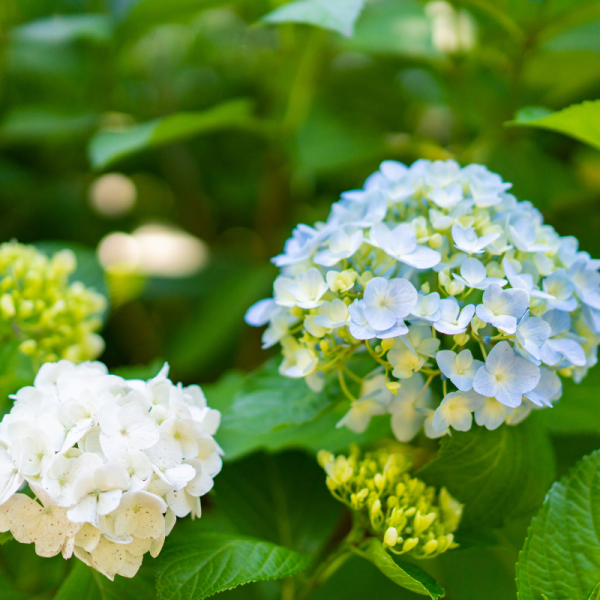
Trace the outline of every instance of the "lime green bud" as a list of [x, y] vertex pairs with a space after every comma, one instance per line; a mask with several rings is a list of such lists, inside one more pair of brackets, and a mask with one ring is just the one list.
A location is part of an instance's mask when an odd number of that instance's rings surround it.
[[414, 522], [414, 530], [417, 534], [422, 532], [427, 529], [436, 518], [436, 513], [431, 513], [424, 516], [419, 512], [421, 511], [417, 511], [415, 515]]
[[30, 340], [23, 341], [19, 346], [19, 350], [24, 354], [31, 357], [35, 355], [37, 348], [37, 344], [35, 340]]
[[10, 332], [16, 338], [20, 351], [33, 359], [36, 363], [54, 361], [65, 358], [76, 362], [95, 359], [103, 350], [104, 342], [97, 332], [101, 326], [101, 312], [106, 308], [106, 299], [78, 282], [70, 284], [67, 277], [76, 270], [76, 256], [69, 250], [59, 252], [50, 259], [34, 247], [11, 242], [0, 245], [0, 319], [10, 322]]
[[16, 312], [14, 301], [12, 295], [6, 292], [0, 299], [0, 310], [2, 315], [5, 319], [9, 319], [15, 316]]
[[434, 539], [427, 542], [424, 547], [424, 551], [425, 555], [429, 555], [434, 553], [437, 549], [438, 548], [438, 544], [437, 540]]
[[333, 462], [335, 458], [333, 454], [330, 452], [324, 450], [320, 450], [317, 455], [317, 459], [319, 464], [322, 468], [329, 462]]
[[410, 551], [415, 548], [418, 544], [419, 542], [419, 538], [409, 538], [403, 543], [402, 552], [405, 553]]
[[395, 546], [398, 539], [398, 533], [395, 527], [391, 527], [386, 530], [383, 541], [384, 544], [391, 547]]

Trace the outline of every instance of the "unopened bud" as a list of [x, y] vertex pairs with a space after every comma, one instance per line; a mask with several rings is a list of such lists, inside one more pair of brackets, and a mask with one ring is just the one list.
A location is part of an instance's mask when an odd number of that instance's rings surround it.
[[398, 539], [398, 533], [395, 527], [391, 527], [386, 530], [384, 537], [384, 544], [391, 547], [395, 546]]

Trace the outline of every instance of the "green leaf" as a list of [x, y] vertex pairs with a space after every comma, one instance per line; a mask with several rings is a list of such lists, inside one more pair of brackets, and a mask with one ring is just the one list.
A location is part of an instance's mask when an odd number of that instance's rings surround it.
[[385, 551], [380, 540], [376, 539], [371, 539], [366, 547], [359, 549], [353, 549], [356, 553], [372, 562], [384, 575], [398, 585], [418, 594], [429, 596], [434, 600], [445, 596], [445, 591], [434, 579], [419, 567], [409, 563], [397, 562]]
[[148, 149], [191, 138], [197, 135], [230, 128], [244, 128], [249, 126], [252, 122], [250, 101], [238, 99], [224, 102], [204, 111], [198, 112], [177, 113], [148, 122], [132, 126], [119, 131], [100, 131], [91, 139], [88, 149], [89, 158], [93, 167], [97, 169], [104, 168], [125, 157]]
[[85, 113], [79, 114], [45, 106], [19, 106], [7, 113], [0, 124], [0, 141], [4, 144], [18, 144], [48, 142], [62, 142], [86, 135], [97, 125], [98, 115], [91, 113]]
[[570, 106], [560, 111], [552, 113], [544, 109], [536, 108], [526, 108], [518, 112], [514, 120], [505, 123], [506, 126], [524, 126], [535, 127], [555, 131], [572, 137], [599, 149], [600, 149], [600, 100], [588, 101], [579, 104]]
[[[311, 421], [297, 425], [292, 425], [259, 435], [231, 428], [224, 419], [216, 435], [217, 440], [225, 452], [224, 460], [234, 460], [251, 452], [262, 449], [272, 451], [292, 448], [303, 449], [314, 455], [322, 448], [332, 452], [346, 451], [350, 443], [367, 444], [391, 436], [390, 421], [389, 416], [374, 417], [366, 432], [357, 434], [344, 427], [336, 429], [336, 425], [350, 407], [347, 401], [333, 406]], [[226, 374], [218, 383], [203, 386], [209, 406], [218, 409], [227, 417], [232, 411], [233, 402], [245, 383], [245, 378], [241, 373], [233, 371]]]
[[295, 0], [278, 8], [264, 16], [261, 20], [267, 23], [301, 23], [313, 25], [338, 32], [347, 37], [353, 36], [354, 25], [364, 6], [366, 0]]
[[538, 600], [543, 594], [550, 600], [565, 600], [593, 598], [600, 580], [600, 470], [600, 451], [596, 451], [583, 459], [564, 477], [552, 487], [539, 513], [532, 521], [526, 541], [520, 553], [517, 568], [517, 584], [519, 592], [519, 600]]
[[587, 595], [581, 600], [600, 600], [600, 583], [598, 583], [591, 592]]
[[315, 458], [302, 452], [288, 451], [277, 455], [259, 454], [228, 464], [219, 476], [219, 484], [215, 494], [218, 506], [241, 533], [283, 545], [298, 551], [315, 552], [337, 524], [341, 509], [340, 503], [334, 500], [324, 484], [325, 478], [324, 472], [318, 465]]
[[474, 427], [468, 432], [455, 432], [443, 440], [438, 457], [419, 471], [417, 475], [427, 483], [438, 487], [445, 486], [449, 492], [465, 505], [461, 527], [466, 529], [499, 526], [507, 519], [527, 514], [539, 507], [554, 478], [554, 457], [551, 445], [545, 433], [535, 422], [534, 416], [518, 426], [502, 426], [492, 432], [480, 427]]
[[0, 534], [0, 545], [2, 545], [13, 539], [12, 533], [8, 532], [3, 532], [1, 533]]
[[539, 411], [538, 422], [553, 433], [562, 434], [578, 434], [582, 433], [597, 434], [600, 430], [600, 412], [598, 408], [597, 390], [600, 385], [600, 369], [591, 369], [585, 379], [581, 382], [576, 384], [570, 379], [565, 379], [563, 385], [563, 398], [551, 408]]
[[229, 412], [224, 415], [223, 422], [226, 427], [256, 435], [268, 432], [280, 426], [303, 423], [311, 420], [330, 404], [332, 398], [325, 392], [313, 392], [303, 380], [288, 378], [279, 374], [280, 357], [273, 357], [256, 371], [248, 375], [242, 388], [236, 396]]
[[[132, 579], [116, 576], [115, 581], [111, 581], [104, 576], [76, 559], [73, 568], [56, 593], [52, 600], [72, 600], [77, 597], [87, 600], [127, 600], [131, 598], [138, 600], [154, 600], [156, 597], [152, 578], [141, 571]], [[147, 561], [151, 559], [145, 557]]]
[[10, 30], [10, 37], [25, 41], [60, 44], [61, 43], [69, 43], [79, 40], [87, 40], [99, 43], [108, 42], [112, 36], [112, 29], [111, 20], [107, 15], [99, 14], [73, 14], [69, 15], [58, 15], [34, 21]]
[[288, 577], [302, 571], [308, 564], [311, 557], [270, 543], [219, 532], [199, 533], [186, 543], [166, 548], [160, 555], [156, 585], [159, 600], [200, 600], [222, 591], [255, 581]]

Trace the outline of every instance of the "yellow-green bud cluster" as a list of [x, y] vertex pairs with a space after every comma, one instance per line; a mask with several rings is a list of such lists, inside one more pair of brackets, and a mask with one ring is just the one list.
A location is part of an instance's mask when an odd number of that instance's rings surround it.
[[327, 474], [327, 485], [333, 496], [364, 517], [372, 534], [382, 539], [384, 546], [392, 552], [398, 554], [408, 553], [418, 559], [431, 558], [457, 546], [453, 534], [461, 519], [462, 505], [443, 488], [438, 493], [435, 488], [410, 475], [413, 464], [409, 456], [383, 448], [366, 454], [362, 457], [358, 447], [353, 446], [348, 457], [342, 455], [336, 456], [322, 450], [317, 458]]
[[31, 357], [36, 364], [64, 359], [76, 362], [95, 359], [104, 349], [103, 339], [96, 333], [101, 327], [101, 314], [106, 306], [106, 298], [78, 282], [69, 284], [69, 277], [76, 269], [76, 257], [71, 250], [63, 250], [49, 258], [34, 247], [11, 242], [0, 245], [0, 334], [5, 341], [16, 338], [20, 351]]

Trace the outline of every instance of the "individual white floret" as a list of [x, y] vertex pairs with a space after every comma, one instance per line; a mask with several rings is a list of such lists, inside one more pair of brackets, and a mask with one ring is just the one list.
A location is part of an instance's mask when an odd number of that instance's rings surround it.
[[327, 330], [331, 330], [346, 325], [350, 322], [350, 315], [347, 304], [337, 298], [330, 302], [324, 303], [320, 308], [320, 314], [314, 317], [314, 323], [319, 326]]
[[443, 374], [461, 391], [469, 391], [473, 386], [473, 380], [478, 370], [484, 364], [480, 361], [474, 359], [470, 350], [466, 349], [457, 354], [449, 350], [442, 350], [437, 353], [436, 358], [439, 367]]
[[54, 447], [48, 435], [39, 429], [32, 429], [29, 433], [15, 440], [12, 447], [12, 451], [20, 473], [27, 479], [31, 477], [43, 477], [53, 460], [55, 455]]
[[77, 457], [68, 457], [63, 454], [57, 454], [43, 477], [41, 485], [43, 488], [58, 506], [69, 507], [72, 505], [72, 498], [74, 486], [79, 476], [88, 470], [103, 464], [102, 460], [98, 455], [90, 453], [84, 453]]
[[484, 400], [480, 407], [477, 408], [474, 413], [476, 423], [481, 426], [485, 426], [489, 430], [495, 430], [506, 421], [507, 415], [512, 415], [515, 409], [504, 405], [493, 398], [484, 398]]
[[516, 356], [512, 347], [506, 341], [502, 341], [492, 348], [487, 358], [485, 365], [480, 368], [475, 377], [473, 383], [474, 391], [486, 397], [495, 398], [501, 403], [510, 407], [520, 406], [523, 394], [534, 389], [540, 380], [540, 369], [528, 360]]
[[446, 395], [439, 406], [435, 411], [432, 422], [433, 428], [439, 432], [446, 430], [449, 426], [459, 431], [468, 431], [472, 423], [472, 413], [482, 405], [484, 398], [473, 390], [465, 392], [453, 392]]
[[524, 217], [518, 219], [508, 227], [509, 235], [511, 241], [515, 247], [524, 252], [547, 252], [553, 250], [549, 245], [541, 243], [537, 243], [537, 237], [536, 224], [528, 217]]
[[379, 247], [389, 256], [412, 267], [419, 269], [427, 269], [432, 267], [439, 263], [441, 259], [440, 254], [430, 248], [417, 244], [417, 237], [412, 227], [408, 224], [401, 224], [391, 230], [383, 223], [378, 223], [371, 228], [371, 241]]
[[319, 265], [330, 267], [335, 265], [341, 260], [349, 258], [354, 255], [362, 243], [363, 239], [363, 234], [361, 229], [354, 229], [347, 226], [336, 229], [327, 240], [327, 248], [317, 253], [313, 258], [313, 262]]
[[120, 465], [116, 463], [108, 463], [85, 473], [77, 479], [73, 488], [72, 495], [74, 504], [68, 511], [68, 518], [75, 523], [88, 523], [97, 526], [98, 522], [98, 515], [107, 515], [118, 507], [124, 491], [129, 487], [129, 477], [127, 471]]
[[21, 474], [16, 463], [10, 453], [5, 449], [0, 446], [0, 506], [7, 502], [10, 497], [17, 492], [24, 482], [23, 476]]
[[402, 319], [398, 319], [392, 327], [384, 330], [377, 330], [370, 325], [365, 315], [365, 311], [367, 307], [364, 300], [355, 300], [349, 307], [349, 311], [351, 319], [349, 326], [349, 330], [352, 336], [358, 340], [369, 340], [374, 338], [385, 339], [393, 338], [408, 332], [408, 328]]
[[579, 342], [574, 339], [567, 337], [571, 322], [570, 315], [565, 312], [557, 310], [551, 310], [542, 315], [542, 319], [550, 326], [550, 338], [546, 340], [540, 349], [540, 356], [543, 363], [550, 366], [559, 366], [562, 361], [566, 361], [566, 366], [572, 365], [577, 366], [585, 366], [586, 362], [586, 358], [585, 353]]
[[522, 272], [518, 274], [511, 261], [506, 257], [502, 260], [502, 265], [508, 280], [512, 288], [523, 290], [530, 296], [547, 300], [554, 300], [554, 296], [545, 291], [541, 291], [534, 285], [532, 275], [528, 273]]
[[477, 258], [470, 257], [463, 262], [460, 268], [460, 275], [453, 273], [453, 277], [467, 287], [483, 290], [487, 289], [490, 285], [495, 284], [503, 287], [508, 282], [504, 279], [487, 276], [486, 268]]
[[381, 373], [370, 377], [366, 377], [362, 384], [359, 399], [351, 404], [350, 410], [346, 414], [336, 425], [337, 428], [346, 427], [356, 433], [363, 433], [367, 428], [373, 416], [381, 415], [386, 413], [388, 405], [392, 398], [392, 394], [385, 385], [385, 375]]
[[600, 275], [587, 258], [579, 258], [569, 268], [567, 272], [568, 277], [575, 287], [576, 292], [581, 301], [593, 308], [600, 309], [600, 293], [599, 289], [600, 283]]
[[482, 300], [483, 303], [477, 306], [476, 311], [477, 317], [482, 321], [490, 324], [508, 334], [515, 334], [517, 326], [517, 321], [526, 311], [529, 304], [529, 296], [524, 290], [518, 289], [510, 289], [504, 290], [496, 284], [492, 284], [485, 290]]
[[269, 298], [270, 299], [264, 299], [259, 301], [250, 307], [246, 313], [244, 319], [249, 325], [257, 327], [265, 325], [271, 320], [277, 310], [277, 305], [275, 301]]
[[550, 309], [556, 309], [568, 312], [572, 312], [576, 309], [578, 304], [577, 299], [573, 296], [575, 288], [573, 284], [569, 279], [565, 269], [561, 268], [556, 270], [543, 280], [543, 290], [552, 297], [547, 300], [547, 304]]
[[451, 208], [460, 202], [463, 198], [463, 192], [461, 184], [453, 184], [446, 187], [434, 187], [432, 191], [428, 193], [428, 197], [438, 206], [442, 208]]
[[159, 440], [159, 432], [155, 421], [147, 416], [139, 402], [130, 402], [120, 407], [106, 405], [99, 411], [99, 424], [101, 428], [100, 441], [103, 451], [107, 457], [132, 449], [142, 450], [150, 447]]
[[49, 498], [38, 490], [37, 496], [41, 499], [42, 505], [24, 494], [17, 494], [8, 512], [8, 516], [11, 526], [11, 532], [16, 540], [22, 543], [34, 543], [36, 554], [43, 557], [49, 557], [54, 556], [62, 550], [68, 538], [73, 538], [81, 526], [68, 518], [66, 508], [53, 505]]
[[313, 228], [306, 225], [301, 224], [293, 231], [292, 236], [285, 244], [284, 249], [284, 253], [272, 259], [272, 261], [276, 266], [281, 267], [294, 264], [308, 259], [313, 253], [320, 242], [325, 232], [320, 232]]
[[493, 233], [478, 237], [474, 227], [464, 227], [457, 223], [452, 226], [452, 235], [456, 248], [468, 254], [481, 254], [487, 246], [500, 237], [500, 233]]
[[167, 504], [159, 497], [146, 491], [138, 490], [139, 491], [125, 493], [122, 498], [117, 511], [114, 514], [116, 535], [133, 536], [142, 539], [160, 537], [164, 532], [165, 525], [163, 515], [167, 509]]
[[551, 401], [560, 399], [562, 392], [562, 384], [560, 379], [555, 372], [545, 367], [540, 367], [540, 381], [534, 389], [524, 394], [526, 398], [538, 406], [552, 406]]
[[440, 316], [439, 305], [440, 301], [440, 297], [437, 291], [426, 295], [419, 293], [417, 297], [417, 301], [410, 314], [410, 318], [415, 317], [421, 320], [429, 322], [434, 322], [438, 320]]
[[145, 453], [139, 450], [131, 449], [124, 452], [115, 454], [114, 461], [124, 467], [129, 477], [129, 483], [128, 490], [131, 492], [146, 489], [150, 482], [153, 471], [150, 461]]
[[539, 365], [541, 361], [541, 348], [551, 335], [551, 329], [548, 323], [542, 319], [529, 316], [529, 311], [527, 311], [520, 320], [516, 332], [515, 348], [523, 355]]
[[400, 278], [389, 280], [382, 277], [376, 277], [367, 284], [364, 294], [364, 315], [370, 327], [378, 331], [384, 331], [397, 325], [398, 321], [408, 316], [417, 302], [417, 293], [413, 285], [408, 281]]
[[467, 305], [461, 310], [457, 300], [453, 296], [440, 301], [439, 307], [440, 311], [440, 317], [432, 326], [441, 333], [452, 335], [459, 334], [465, 332], [467, 327], [471, 321], [475, 312], [475, 306], [471, 304]]
[[399, 441], [406, 442], [411, 441], [422, 427], [426, 417], [424, 410], [431, 408], [433, 403], [432, 391], [428, 388], [424, 389], [424, 379], [420, 373], [416, 373], [411, 377], [403, 381], [397, 395], [391, 398], [388, 410], [391, 415], [391, 426], [395, 436]]
[[328, 291], [328, 286], [319, 270], [313, 267], [306, 272], [302, 274], [295, 280], [288, 285], [288, 290], [295, 299], [297, 306], [306, 309], [310, 309], [315, 308], [323, 303], [322, 296]]

